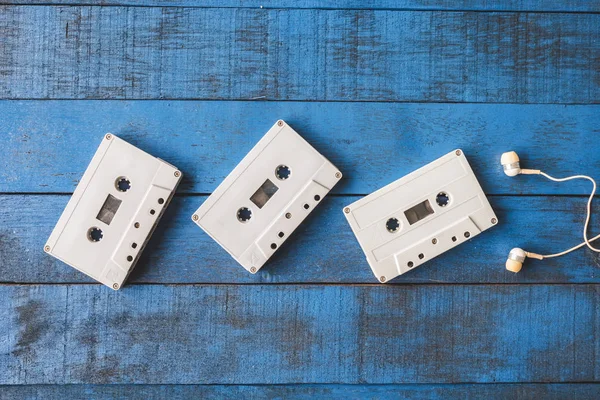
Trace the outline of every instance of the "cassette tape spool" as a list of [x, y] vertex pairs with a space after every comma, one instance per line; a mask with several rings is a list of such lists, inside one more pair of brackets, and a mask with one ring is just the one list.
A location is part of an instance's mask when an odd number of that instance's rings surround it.
[[477, 235], [496, 224], [498, 220], [478, 182], [462, 150], [456, 150], [365, 197], [345, 207], [343, 211], [361, 247], [374, 274], [380, 282], [386, 282], [417, 267], [429, 260]]
[[182, 175], [175, 167], [150, 155], [112, 134], [106, 134], [43, 249], [49, 254], [98, 281], [116, 290], [120, 288], [133, 268], [173, 195]]
[[192, 216], [192, 220], [227, 251], [235, 260], [251, 273], [257, 272], [342, 177], [341, 172], [288, 125], [280, 119], [262, 138], [199, 208]]

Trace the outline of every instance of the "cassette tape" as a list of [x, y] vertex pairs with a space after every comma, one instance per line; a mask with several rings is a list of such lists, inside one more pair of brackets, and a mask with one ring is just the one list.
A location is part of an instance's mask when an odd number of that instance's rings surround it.
[[120, 288], [133, 268], [173, 195], [182, 175], [175, 167], [150, 155], [112, 134], [106, 134], [44, 247], [45, 252], [115, 290]]
[[478, 182], [462, 150], [456, 150], [357, 201], [345, 207], [343, 211], [359, 243], [374, 274], [380, 282], [386, 282], [413, 269], [429, 260], [475, 236], [496, 224], [498, 220]]
[[199, 208], [192, 216], [192, 220], [220, 245], [239, 263], [252, 274], [257, 272], [342, 177], [341, 172], [288, 125], [280, 119], [262, 138]]

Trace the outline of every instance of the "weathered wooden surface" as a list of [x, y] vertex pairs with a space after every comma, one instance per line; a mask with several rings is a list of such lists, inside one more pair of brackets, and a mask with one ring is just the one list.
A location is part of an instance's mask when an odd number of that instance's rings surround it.
[[416, 11], [216, 9], [202, 8], [47, 6], [27, 7], [3, 6], [0, 13], [0, 34], [3, 50], [0, 54], [0, 99], [168, 99], [230, 99], [384, 101], [560, 103], [600, 103], [600, 13], [511, 13]]
[[[113, 5], [154, 6], [212, 7], [225, 8], [260, 8], [269, 9], [273, 8], [292, 9], [373, 9], [396, 10], [432, 10], [463, 11], [467, 10], [480, 11], [531, 11], [554, 12], [600, 12], [600, 3], [596, 0], [566, 0], [562, 1], [552, 0], [506, 0], [502, 1], [486, 0], [364, 0], [329, 0], [325, 2], [321, 0], [275, 0], [269, 1], [249, 0], [103, 0], [99, 3], [104, 6]], [[0, 4], [19, 4], [30, 5], [34, 4], [77, 5], [98, 5], [98, 1], [86, 0], [1, 0]]]
[[600, 298], [597, 285], [503, 285], [311, 286], [305, 285], [271, 286], [256, 285], [176, 286], [137, 285], [120, 292], [113, 292], [99, 285], [32, 285], [28, 286], [0, 286], [0, 369], [0, 384], [84, 383], [263, 384], [305, 383], [399, 383], [590, 382], [599, 380], [598, 349], [600, 329]]
[[413, 399], [425, 399], [446, 400], [450, 398], [464, 399], [503, 398], [526, 400], [562, 400], [566, 398], [573, 400], [585, 399], [594, 400], [600, 396], [600, 388], [595, 384], [455, 384], [437, 385], [433, 384], [379, 385], [289, 385], [259, 386], [237, 385], [72, 385], [66, 386], [46, 385], [24, 386], [0, 386], [0, 400], [62, 400], [66, 398], [73, 400], [144, 400], [160, 398], [176, 400], [210, 398], [230, 398], [256, 399], [307, 400], [317, 398], [324, 398], [332, 400], [361, 399], [373, 399], [377, 398], [402, 400]]
[[[580, 240], [588, 183], [555, 184], [536, 177], [506, 178], [497, 162], [503, 150], [518, 150], [524, 165], [558, 175], [600, 172], [600, 1], [375, 0], [359, 1], [278, 0], [266, 3], [251, 0], [103, 0], [100, 8], [88, 0], [49, 0], [34, 6], [33, 0], [0, 0], [0, 102], [0, 399], [211, 398], [453, 398], [596, 399], [600, 397], [599, 256], [584, 249], [561, 259], [530, 261], [518, 276], [503, 269], [507, 252], [514, 246], [541, 252], [567, 247]], [[125, 289], [114, 293], [43, 253], [41, 249], [105, 132], [112, 132], [181, 168], [185, 175], [182, 185]], [[189, 220], [189, 216], [278, 118], [285, 119], [344, 172], [344, 179], [256, 276], [248, 274]], [[385, 286], [377, 284], [341, 212], [341, 207], [456, 148], [463, 148], [500, 219], [499, 226]], [[598, 234], [596, 217], [590, 230]]]
[[[250, 274], [240, 266], [215, 242], [191, 221], [190, 217], [206, 196], [179, 196], [174, 199], [130, 278], [129, 283], [261, 283], [265, 284], [314, 282], [319, 283], [377, 283], [353, 234], [342, 213], [342, 207], [354, 201], [357, 197], [327, 197], [258, 274]], [[541, 261], [529, 260], [521, 273], [515, 274], [504, 270], [504, 263], [511, 248], [520, 246], [531, 251], [550, 252], [566, 248], [581, 241], [586, 199], [582, 197], [502, 197], [490, 198], [500, 221], [499, 225], [451, 251], [392, 281], [396, 284], [413, 283], [600, 283], [600, 257], [585, 248], [562, 258]], [[94, 282], [84, 275], [44, 253], [42, 249], [69, 198], [65, 195], [0, 195], [0, 275], [2, 282], [35, 283]]]
[[161, 101], [0, 101], [0, 148], [6, 149], [5, 156], [0, 158], [0, 193], [71, 193], [91, 159], [104, 134], [111, 131], [145, 150], [177, 166], [185, 173], [178, 193], [211, 193], [278, 118], [284, 119], [344, 173], [344, 178], [334, 189], [333, 193], [368, 194], [454, 149], [462, 147], [487, 194], [588, 194], [592, 186], [586, 181], [557, 184], [540, 177], [522, 176], [511, 178], [505, 176], [499, 162], [501, 153], [512, 149], [520, 153], [524, 167], [541, 168], [557, 176], [585, 173], [593, 175], [600, 171], [599, 115], [600, 105], [574, 106], [550, 105], [354, 103], [353, 103]]

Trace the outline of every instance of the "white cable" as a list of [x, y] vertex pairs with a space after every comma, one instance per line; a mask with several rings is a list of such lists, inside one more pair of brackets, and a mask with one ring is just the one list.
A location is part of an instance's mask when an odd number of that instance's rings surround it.
[[593, 188], [587, 203], [587, 214], [585, 223], [583, 233], [584, 242], [577, 245], [569, 249], [559, 253], [541, 256], [544, 258], [549, 258], [558, 257], [567, 254], [584, 246], [585, 245], [593, 251], [600, 252], [600, 249], [596, 248], [590, 243], [600, 238], [600, 234], [596, 236], [591, 239], [588, 239], [587, 234], [588, 227], [591, 216], [591, 206], [596, 190], [596, 182], [591, 177], [583, 175], [578, 175], [562, 178], [555, 178], [543, 172], [539, 171], [539, 174], [545, 177], [550, 180], [557, 182], [562, 182], [577, 179], [584, 179], [588, 180], [593, 183]]

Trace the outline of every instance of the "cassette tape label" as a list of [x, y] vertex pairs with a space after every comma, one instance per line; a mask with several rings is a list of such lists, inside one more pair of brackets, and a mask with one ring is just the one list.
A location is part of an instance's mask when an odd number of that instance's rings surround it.
[[278, 121], [194, 214], [192, 219], [250, 272], [256, 272], [296, 228], [337, 182], [342, 177], [337, 168], [311, 146], [290, 127], [282, 121]]
[[408, 193], [418, 193], [422, 190], [423, 182], [427, 182], [432, 187], [436, 187], [440, 188], [464, 177], [467, 172], [464, 168], [459, 159], [454, 159], [450, 160], [445, 160], [444, 164], [431, 171], [425, 167], [418, 179], [415, 177], [401, 184], [397, 181], [373, 193], [374, 197], [367, 196], [364, 200], [369, 200], [352, 211], [352, 215], [359, 227], [363, 228], [377, 220], [384, 218], [392, 208], [394, 211], [405, 210], [415, 205], [414, 199], [410, 196], [405, 195]]
[[450, 249], [496, 224], [498, 221], [461, 150], [457, 150], [437, 160], [346, 207], [344, 213], [365, 254], [371, 268], [380, 281], [388, 281], [394, 277], [405, 272]]

